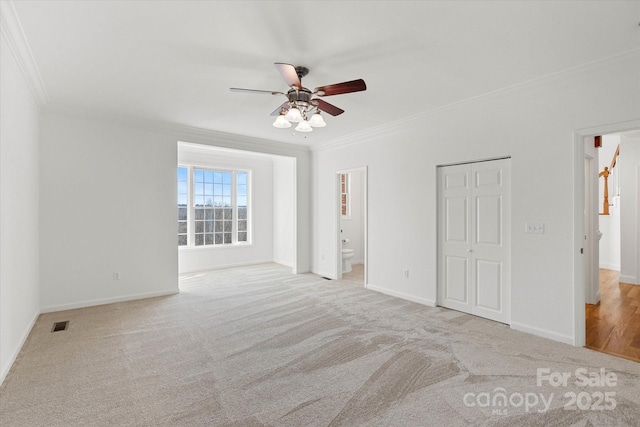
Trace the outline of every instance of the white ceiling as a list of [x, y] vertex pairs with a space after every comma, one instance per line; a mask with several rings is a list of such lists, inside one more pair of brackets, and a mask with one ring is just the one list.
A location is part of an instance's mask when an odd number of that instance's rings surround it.
[[[610, 57], [640, 47], [640, 1], [448, 1], [255, 1], [17, 1], [13, 3], [52, 103], [101, 112], [119, 114], [292, 143], [320, 143], [507, 87]], [[230, 87], [286, 91], [286, 85], [272, 63], [283, 62], [309, 67], [311, 71], [302, 84], [309, 88], [361, 78], [367, 82], [367, 91], [323, 98], [347, 112], [338, 117], [324, 116], [328, 126], [306, 135], [272, 127], [271, 112], [286, 99], [278, 96], [229, 92]]]

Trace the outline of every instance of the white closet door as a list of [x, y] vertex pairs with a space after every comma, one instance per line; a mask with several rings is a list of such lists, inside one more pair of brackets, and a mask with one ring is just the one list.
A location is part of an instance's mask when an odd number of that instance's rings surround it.
[[471, 205], [471, 169], [469, 165], [457, 165], [438, 169], [440, 190], [439, 199], [439, 286], [440, 305], [465, 312], [472, 312], [472, 299], [470, 295], [470, 271], [471, 229]]
[[510, 321], [510, 166], [510, 160], [505, 159], [439, 168], [439, 240], [438, 244], [439, 258], [438, 287], [440, 305], [505, 323]]

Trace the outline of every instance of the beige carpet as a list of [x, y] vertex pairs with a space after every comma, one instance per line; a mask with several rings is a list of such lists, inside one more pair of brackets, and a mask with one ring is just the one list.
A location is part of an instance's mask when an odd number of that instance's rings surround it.
[[[290, 275], [287, 268], [270, 264], [244, 268], [221, 270], [181, 278], [181, 294], [172, 296], [41, 315], [0, 391], [0, 425], [4, 426], [68, 426], [85, 425], [154, 426], [158, 425], [205, 426], [505, 426], [584, 426], [637, 425], [640, 418], [640, 364], [516, 332], [501, 324], [444, 309], [430, 308], [369, 291], [352, 281], [328, 281], [313, 275]], [[576, 370], [582, 368], [594, 376], [602, 369], [617, 376], [616, 385], [576, 386]], [[571, 375], [566, 385], [550, 386], [548, 380], [537, 386], [536, 369], [547, 368], [552, 378], [565, 372]], [[50, 333], [53, 321], [71, 320], [68, 331]], [[568, 407], [573, 392], [580, 404]]]

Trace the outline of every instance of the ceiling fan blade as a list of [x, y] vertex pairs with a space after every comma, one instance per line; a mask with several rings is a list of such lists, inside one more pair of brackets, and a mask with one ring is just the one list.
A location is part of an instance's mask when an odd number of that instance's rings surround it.
[[301, 81], [294, 66], [290, 64], [282, 63], [274, 63], [275, 66], [282, 76], [286, 82], [289, 87], [294, 86], [299, 89], [302, 89]]
[[277, 91], [257, 90], [252, 89], [234, 88], [230, 88], [231, 91], [234, 92], [256, 93], [264, 94], [279, 95], [283, 95], [287, 95], [282, 92]]
[[289, 105], [289, 103], [290, 102], [286, 101], [270, 114], [272, 116], [276, 116], [280, 115], [281, 110], [284, 108], [284, 109], [288, 109]]
[[335, 84], [318, 87], [314, 89], [314, 94], [317, 94], [319, 96], [329, 96], [348, 93], [366, 90], [366, 83], [361, 79], [351, 81]]
[[312, 101], [311, 99], [311, 104], [316, 106], [319, 110], [323, 111], [333, 116], [337, 116], [345, 112], [341, 109], [335, 106], [320, 99], [313, 99]]

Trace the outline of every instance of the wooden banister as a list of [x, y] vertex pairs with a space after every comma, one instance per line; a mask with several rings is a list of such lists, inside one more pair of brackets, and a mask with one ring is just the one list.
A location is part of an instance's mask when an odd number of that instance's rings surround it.
[[604, 191], [603, 212], [599, 215], [609, 215], [609, 203], [608, 180], [609, 176], [612, 172], [617, 163], [617, 158], [620, 152], [620, 145], [618, 145], [611, 162], [610, 167], [604, 167], [603, 171], [599, 173], [599, 177], [604, 177]]

